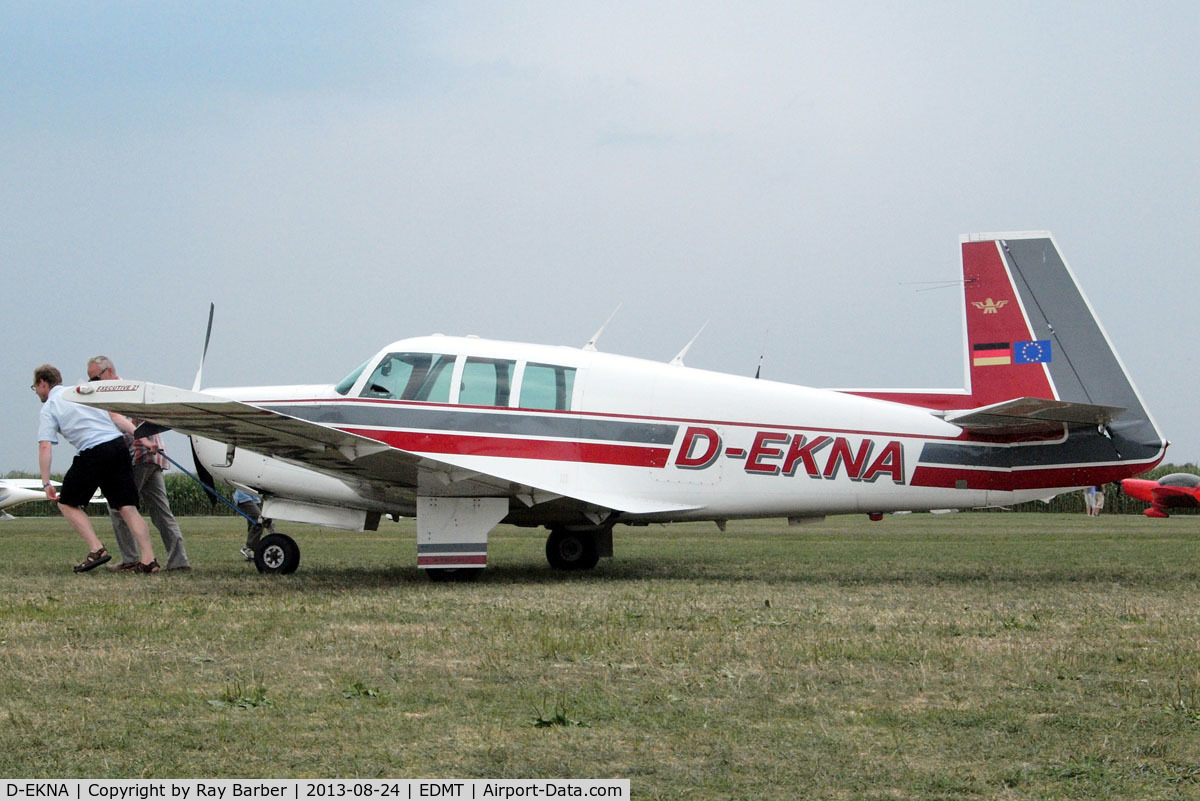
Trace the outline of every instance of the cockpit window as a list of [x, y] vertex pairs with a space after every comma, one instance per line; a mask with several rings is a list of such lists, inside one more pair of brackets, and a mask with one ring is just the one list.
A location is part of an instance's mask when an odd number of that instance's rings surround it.
[[370, 361], [369, 359], [361, 364], [337, 384], [334, 388], [336, 392], [346, 396]]
[[522, 380], [519, 403], [521, 408], [540, 409], [569, 410], [573, 391], [573, 383], [576, 369], [546, 364], [529, 363], [525, 367]]
[[1200, 485], [1200, 475], [1185, 473], [1176, 473], [1167, 475], [1159, 479], [1159, 483], [1164, 486], [1168, 486], [1194, 488]]
[[454, 355], [413, 353], [391, 353], [382, 360], [371, 375], [360, 393], [361, 397], [394, 399], [448, 403], [454, 362]]
[[508, 406], [515, 361], [471, 357], [465, 360], [458, 402], [467, 405], [492, 406]]

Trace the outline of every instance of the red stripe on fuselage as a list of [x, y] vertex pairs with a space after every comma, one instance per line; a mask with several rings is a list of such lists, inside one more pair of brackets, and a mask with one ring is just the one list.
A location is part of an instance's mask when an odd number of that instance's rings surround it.
[[409, 452], [534, 459], [569, 462], [580, 462], [626, 466], [663, 468], [668, 464], [670, 448], [605, 444], [599, 443], [495, 437], [469, 434], [449, 434], [340, 428], [349, 433], [372, 439]]
[[[910, 484], [914, 487], [1004, 491], [1095, 485], [1115, 482], [1144, 472], [1154, 465], [1143, 462], [1135, 464], [1065, 466], [1041, 469], [984, 470], [956, 467], [939, 467], [917, 466]], [[966, 481], [965, 487], [958, 483]]]

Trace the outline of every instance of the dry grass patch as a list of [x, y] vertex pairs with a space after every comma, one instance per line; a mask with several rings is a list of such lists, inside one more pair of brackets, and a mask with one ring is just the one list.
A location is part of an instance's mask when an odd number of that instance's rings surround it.
[[493, 538], [489, 574], [476, 585], [430, 584], [413, 568], [414, 538], [410, 523], [379, 533], [345, 534], [295, 528], [305, 556], [299, 574], [262, 578], [236, 556], [242, 528], [229, 520], [192, 519], [184, 527], [197, 572], [187, 576], [72, 575], [67, 566], [79, 547], [60, 520], [11, 521], [0, 530], [0, 594], [0, 772], [10, 776], [162, 776], [629, 777], [639, 798], [1184, 798], [1200, 796], [1200, 540], [1190, 521], [981, 514], [895, 517], [876, 525], [852, 518], [797, 530], [771, 523], [632, 529], [617, 529], [617, 556], [589, 575], [558, 575], [545, 567], [541, 533], [508, 529]]

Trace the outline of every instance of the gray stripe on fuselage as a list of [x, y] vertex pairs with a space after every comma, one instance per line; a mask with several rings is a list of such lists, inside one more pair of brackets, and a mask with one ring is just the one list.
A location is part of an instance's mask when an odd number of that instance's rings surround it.
[[1065, 442], [1008, 446], [983, 443], [928, 443], [923, 446], [919, 460], [921, 465], [991, 468], [995, 469], [1052, 467], [1070, 464], [1085, 464], [1148, 460], [1158, 454], [1159, 446], [1156, 442], [1148, 444], [1122, 435], [1126, 429], [1126, 424], [1116, 423], [1111, 425], [1112, 440], [1092, 428], [1073, 429]]
[[664, 445], [673, 444], [679, 426], [619, 420], [598, 420], [565, 416], [535, 415], [417, 407], [389, 404], [372, 404], [352, 403], [322, 404], [269, 404], [261, 408], [313, 422], [332, 426], [427, 430], [451, 433], [470, 433], [577, 439]]

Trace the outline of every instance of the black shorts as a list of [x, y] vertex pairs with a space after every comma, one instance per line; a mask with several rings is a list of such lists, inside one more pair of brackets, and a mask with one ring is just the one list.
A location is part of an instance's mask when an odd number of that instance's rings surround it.
[[64, 478], [58, 500], [65, 505], [82, 508], [90, 501], [98, 487], [113, 510], [138, 504], [138, 494], [133, 474], [132, 459], [124, 437], [120, 436], [112, 440], [78, 453]]

